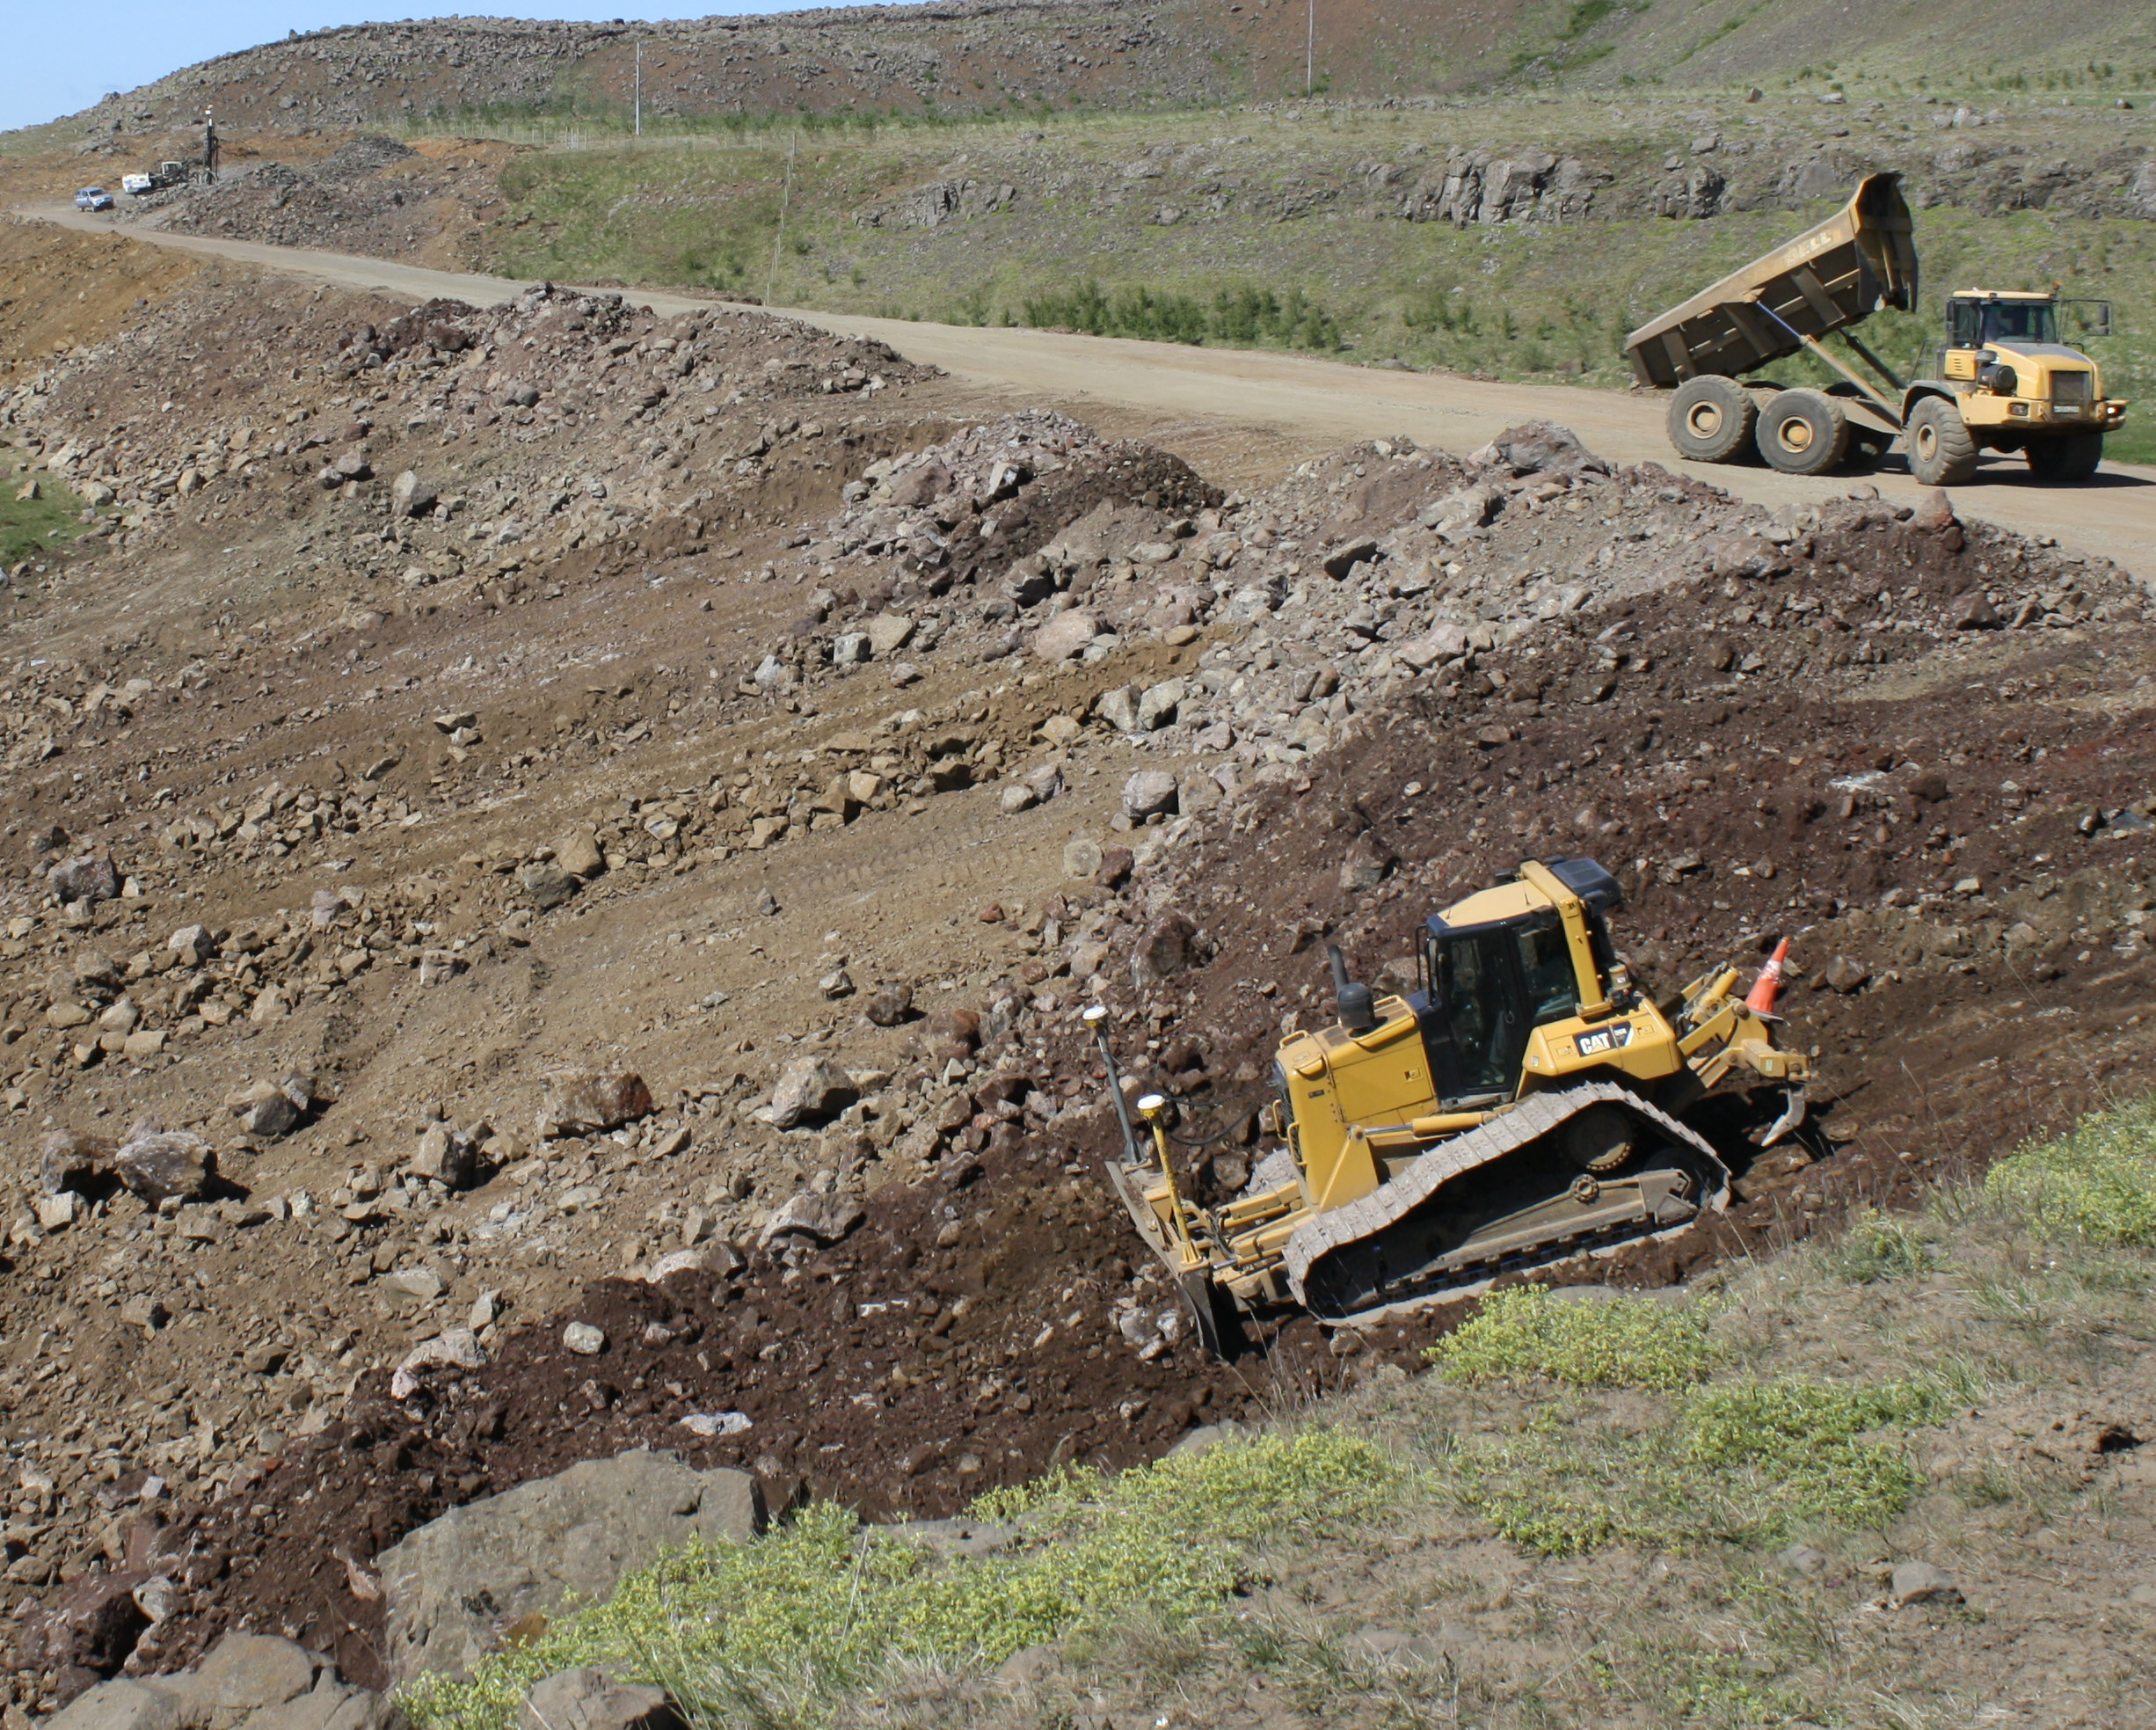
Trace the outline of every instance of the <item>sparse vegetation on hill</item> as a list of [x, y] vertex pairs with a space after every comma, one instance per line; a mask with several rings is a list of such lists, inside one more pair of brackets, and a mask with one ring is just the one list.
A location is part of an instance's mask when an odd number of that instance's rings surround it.
[[[1928, 367], [1947, 288], [2048, 286], [2116, 303], [2115, 335], [2082, 337], [2116, 391], [2140, 403], [2156, 390], [2156, 158], [2144, 154], [2137, 117], [2084, 112], [2070, 121], [2024, 112], [1992, 128], [1933, 128], [1956, 111], [1911, 95], [1860, 111], [1863, 136], [1812, 100], [1750, 105], [1734, 97], [1615, 113], [1576, 104], [1486, 106], [1463, 117], [1344, 107], [1322, 112], [970, 125], [944, 129], [526, 152], [503, 172], [506, 211], [478, 240], [478, 259], [509, 274], [769, 292], [780, 303], [972, 324], [1023, 323], [1176, 341], [1278, 344], [1503, 377], [1628, 386], [1627, 332], [1823, 214], [1869, 167], [1899, 167], [1910, 177], [1927, 286], [1923, 310], [1875, 318], [1865, 339], [1905, 375]], [[1453, 179], [1470, 172], [1481, 198], [1511, 163], [1540, 164], [1544, 181], [1505, 223], [1430, 219]], [[2136, 412], [2112, 447], [2121, 459], [2156, 456], [2148, 416]], [[1774, 369], [1784, 383], [1831, 383], [1833, 375], [1807, 356]], [[1660, 214], [1696, 195], [1706, 217]], [[773, 245], [788, 173], [786, 245]]]

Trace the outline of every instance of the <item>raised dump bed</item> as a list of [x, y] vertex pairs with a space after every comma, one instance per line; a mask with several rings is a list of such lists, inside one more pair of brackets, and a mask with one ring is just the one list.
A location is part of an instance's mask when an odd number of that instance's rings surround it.
[[1807, 342], [1846, 328], [1885, 306], [1912, 311], [1917, 305], [1919, 268], [1910, 213], [1895, 172], [1867, 176], [1841, 210], [1635, 331], [1626, 339], [1627, 354], [1642, 386], [1672, 388], [1701, 376], [1740, 377], [1798, 352]]

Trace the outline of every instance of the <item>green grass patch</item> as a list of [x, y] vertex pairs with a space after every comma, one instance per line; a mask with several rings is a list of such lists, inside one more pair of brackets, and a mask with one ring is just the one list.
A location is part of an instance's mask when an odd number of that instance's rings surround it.
[[610, 1600], [565, 1617], [528, 1645], [487, 1658], [468, 1681], [423, 1675], [402, 1692], [398, 1702], [421, 1730], [503, 1730], [532, 1681], [586, 1663], [670, 1688], [696, 1722], [805, 1726], [827, 1722], [843, 1694], [870, 1684], [893, 1663], [994, 1663], [1027, 1646], [1137, 1618], [1171, 1629], [1220, 1607], [1233, 1591], [1249, 1545], [1269, 1536], [1368, 1515], [1396, 1492], [1406, 1477], [1373, 1442], [1336, 1429], [1316, 1429], [1160, 1462], [1111, 1478], [1072, 1472], [981, 1499], [975, 1518], [1027, 1521], [1025, 1547], [1010, 1554], [936, 1561], [924, 1547], [856, 1525], [846, 1510], [820, 1505], [750, 1545], [696, 1544], [626, 1579]]
[[1616, 1544], [1682, 1552], [1730, 1544], [1754, 1549], [1777, 1544], [1804, 1526], [1883, 1529], [1907, 1507], [1924, 1481], [1899, 1444], [1868, 1433], [1943, 1417], [1951, 1399], [1944, 1387], [1911, 1382], [1844, 1385], [1795, 1377], [1692, 1389], [1678, 1396], [1667, 1421], [1639, 1429], [1584, 1427], [1577, 1415], [1546, 1409], [1513, 1436], [1463, 1446], [1446, 1464], [1439, 1492], [1454, 1506], [1486, 1518], [1499, 1535], [1527, 1550], [1551, 1555], [1582, 1554]]
[[1109, 290], [1090, 278], [1072, 291], [1046, 293], [1023, 300], [1023, 324], [1034, 327], [1067, 327], [1092, 334], [1191, 344], [1271, 345], [1330, 352], [1344, 347], [1339, 320], [1295, 288], [1284, 295], [1245, 285], [1221, 288], [1207, 301], [1190, 294], [1156, 291], [1140, 285]]
[[1428, 1356], [1454, 1379], [1472, 1385], [1536, 1376], [1577, 1387], [1625, 1387], [1673, 1392], [1704, 1381], [1715, 1360], [1706, 1310], [1695, 1303], [1675, 1306], [1652, 1299], [1620, 1296], [1599, 1302], [1565, 1300], [1543, 1286], [1527, 1285], [1492, 1293], [1467, 1323], [1429, 1350]]
[[1868, 1208], [1852, 1222], [1844, 1238], [1825, 1253], [1828, 1266], [1852, 1283], [1866, 1284], [1922, 1275], [1942, 1265], [1945, 1259], [1941, 1248], [1914, 1222], [1888, 1216]]
[[27, 477], [11, 475], [0, 481], [0, 566], [9, 567], [37, 555], [59, 551], [80, 534], [84, 526], [78, 520], [83, 503], [76, 495], [47, 475], [38, 476], [39, 499], [21, 501], [16, 496]]
[[2020, 1216], [2045, 1236], [2079, 1239], [2103, 1247], [2156, 1247], [2156, 1101], [2144, 1101], [2085, 1119], [2073, 1131], [2050, 1142], [2023, 1149], [1992, 1167], [1985, 1180], [1985, 1195], [1994, 1204]]
[[1460, 1447], [1446, 1464], [1445, 1495], [1484, 1516], [1508, 1540], [1545, 1554], [1582, 1553], [1618, 1543], [1684, 1551], [1717, 1543], [1766, 1544], [1809, 1522], [1854, 1528], [1883, 1527], [1905, 1507], [1922, 1480], [1899, 1448], [1868, 1433], [1942, 1416], [1949, 1399], [1942, 1386], [1912, 1382], [1839, 1384], [1794, 1377], [1709, 1383], [1718, 1356], [1704, 1308], [1630, 1298], [1570, 1303], [1544, 1287], [1523, 1286], [1492, 1294], [1465, 1325], [1428, 1353], [1451, 1379], [1474, 1386], [1536, 1378], [1579, 1389], [1634, 1389], [1668, 1398], [1665, 1420], [1645, 1427], [1583, 1431], [1577, 1414], [1545, 1408], [1515, 1436]]
[[1766, 1501], [1795, 1515], [1851, 1529], [1883, 1527], [1906, 1507], [1924, 1480], [1900, 1448], [1867, 1438], [1866, 1432], [1939, 1421], [1952, 1405], [1950, 1392], [1939, 1383], [1897, 1381], [1865, 1385], [1786, 1377], [1708, 1388], [1688, 1401], [1683, 1416], [1687, 1456], [1698, 1466], [1744, 1469]]

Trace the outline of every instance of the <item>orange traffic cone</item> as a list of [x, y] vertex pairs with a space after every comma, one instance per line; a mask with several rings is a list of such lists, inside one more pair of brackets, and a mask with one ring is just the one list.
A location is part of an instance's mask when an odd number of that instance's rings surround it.
[[1789, 947], [1789, 940], [1786, 938], [1780, 941], [1759, 974], [1745, 1000], [1745, 1007], [1752, 1013], [1764, 1017], [1773, 1015], [1784, 975], [1783, 964]]

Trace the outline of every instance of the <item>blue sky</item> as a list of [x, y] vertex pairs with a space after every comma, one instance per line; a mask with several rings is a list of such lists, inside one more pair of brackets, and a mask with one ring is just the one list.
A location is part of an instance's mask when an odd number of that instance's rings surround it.
[[[282, 37], [288, 31], [442, 15], [442, 8], [324, 4], [317, 0], [225, 0], [208, 5], [172, 0], [83, 0], [65, 6], [45, 0], [0, 0], [0, 130], [40, 123], [91, 106], [109, 91], [127, 91], [185, 65]], [[540, 0], [540, 4], [503, 4], [475, 15], [601, 19], [626, 15], [620, 0], [595, 0], [588, 5]], [[808, 0], [748, 0], [747, 4], [717, 1], [646, 16], [688, 17], [778, 12], [802, 9]]]

